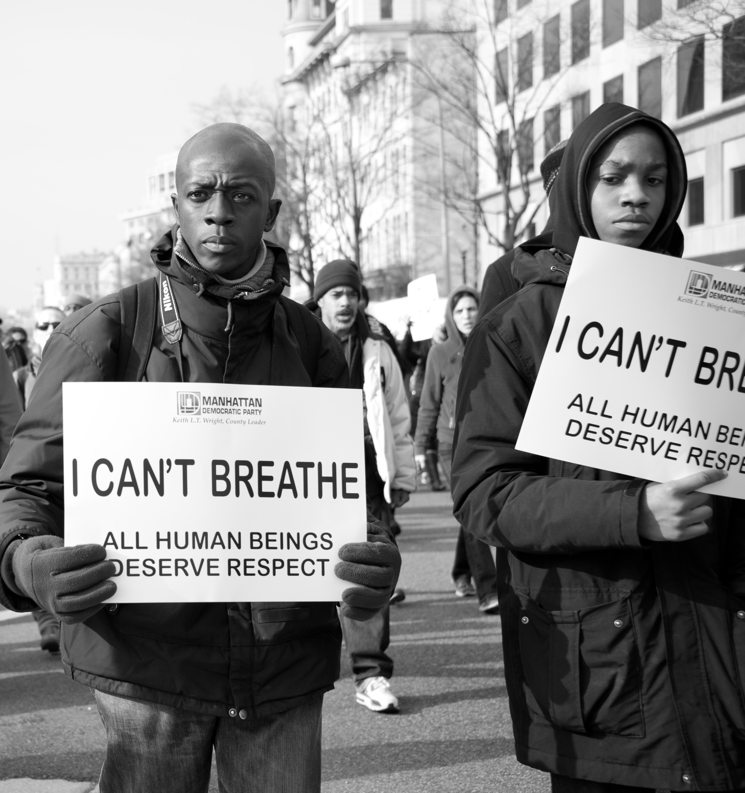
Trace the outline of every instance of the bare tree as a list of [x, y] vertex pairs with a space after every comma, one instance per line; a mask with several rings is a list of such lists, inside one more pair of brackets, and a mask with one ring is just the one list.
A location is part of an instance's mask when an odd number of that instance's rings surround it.
[[644, 35], [651, 41], [680, 46], [706, 42], [711, 43], [707, 57], [721, 66], [725, 98], [729, 98], [727, 94], [738, 95], [745, 92], [745, 0], [690, 0], [686, 3], [674, 2], [660, 3], [658, 18], [640, 28]]
[[[462, 215], [465, 221], [483, 232], [491, 245], [510, 251], [531, 228], [543, 200], [542, 192], [538, 198], [530, 191], [535, 179], [534, 144], [534, 120], [549, 102], [557, 102], [555, 87], [571, 63], [568, 58], [559, 59], [562, 38], [558, 15], [553, 19], [531, 18], [532, 27], [526, 24], [526, 12], [520, 15], [522, 36], [505, 35], [511, 13], [507, 3], [490, 0], [464, 0], [446, 9], [437, 24], [420, 27], [418, 45], [411, 61], [413, 80], [436, 101], [420, 103], [428, 122], [445, 130], [448, 140], [444, 148], [449, 174], [454, 174], [442, 188], [431, 184], [430, 188], [442, 201]], [[544, 27], [543, 80], [534, 79], [536, 65], [533, 30], [539, 25]], [[485, 174], [495, 172], [499, 202], [497, 211], [482, 195]], [[585, 27], [575, 24], [571, 32], [573, 46], [591, 39], [589, 20]]]

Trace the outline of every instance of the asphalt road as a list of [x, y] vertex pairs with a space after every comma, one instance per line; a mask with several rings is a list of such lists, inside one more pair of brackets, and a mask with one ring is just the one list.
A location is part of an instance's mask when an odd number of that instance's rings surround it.
[[[548, 776], [515, 763], [503, 671], [499, 617], [479, 614], [476, 600], [455, 598], [449, 578], [457, 531], [447, 495], [421, 492], [397, 514], [403, 529], [399, 539], [403, 562], [400, 584], [406, 591], [406, 600], [391, 610], [391, 654], [395, 663], [392, 687], [402, 703], [400, 715], [377, 715], [356, 704], [348, 662], [344, 655], [341, 680], [325, 700], [323, 750], [323, 793], [404, 793], [459, 791], [463, 793], [548, 793]], [[90, 691], [64, 677], [58, 657], [39, 651], [36, 625], [30, 617], [14, 617], [0, 610], [0, 793], [86, 793], [94, 787], [103, 758], [104, 734]], [[215, 773], [209, 791], [217, 791]]]

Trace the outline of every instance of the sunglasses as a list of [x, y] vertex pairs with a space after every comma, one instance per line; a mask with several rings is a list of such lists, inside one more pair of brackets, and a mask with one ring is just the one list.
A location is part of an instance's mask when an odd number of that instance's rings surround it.
[[41, 331], [54, 330], [60, 325], [60, 321], [55, 321], [51, 322], [46, 322], [36, 323], [36, 328]]

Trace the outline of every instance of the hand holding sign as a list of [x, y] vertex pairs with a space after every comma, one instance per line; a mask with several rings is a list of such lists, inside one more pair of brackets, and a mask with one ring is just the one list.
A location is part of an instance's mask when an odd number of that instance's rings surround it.
[[711, 497], [698, 491], [702, 488], [726, 478], [727, 472], [719, 470], [710, 470], [695, 473], [682, 478], [665, 483], [654, 483], [647, 485], [642, 498], [639, 519], [639, 535], [645, 539], [655, 541], [683, 542], [707, 533], [708, 528], [705, 522], [712, 516]]
[[67, 624], [82, 622], [90, 617], [103, 607], [103, 602], [116, 593], [116, 583], [108, 579], [115, 575], [116, 569], [114, 563], [106, 559], [106, 551], [101, 545], [93, 544], [63, 547], [63, 539], [50, 535], [42, 535], [23, 540], [13, 548], [12, 559], [13, 574], [17, 585], [29, 598]]
[[342, 615], [358, 621], [365, 621], [372, 618], [388, 601], [398, 579], [401, 563], [400, 552], [383, 526], [378, 523], [368, 523], [368, 541], [364, 543], [347, 543], [339, 549], [340, 562], [335, 566], [335, 573], [340, 579], [359, 585], [343, 590], [341, 610]]

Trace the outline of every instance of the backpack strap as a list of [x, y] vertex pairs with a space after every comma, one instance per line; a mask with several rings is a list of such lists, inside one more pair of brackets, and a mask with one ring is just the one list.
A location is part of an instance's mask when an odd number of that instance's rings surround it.
[[298, 343], [302, 362], [314, 385], [318, 372], [318, 354], [322, 337], [320, 321], [312, 312], [290, 299], [281, 296], [280, 300], [286, 314], [289, 326]]
[[116, 380], [122, 382], [133, 381], [137, 382], [143, 379], [152, 347], [157, 317], [157, 304], [158, 292], [156, 279], [152, 278], [122, 289], [119, 294], [121, 315], [119, 353]]

